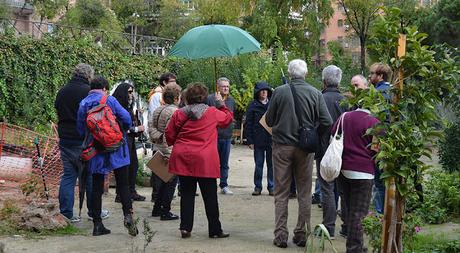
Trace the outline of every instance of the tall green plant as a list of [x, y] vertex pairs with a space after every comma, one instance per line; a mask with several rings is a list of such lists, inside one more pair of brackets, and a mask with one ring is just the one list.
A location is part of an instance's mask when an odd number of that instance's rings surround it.
[[[459, 76], [459, 66], [446, 51], [439, 55], [428, 47], [421, 44], [427, 35], [418, 32], [416, 27], [401, 27], [401, 13], [399, 9], [393, 8], [389, 10], [384, 9], [385, 13], [375, 22], [371, 38], [370, 49], [380, 53], [382, 61], [390, 65], [395, 74], [401, 69], [404, 71], [404, 87], [401, 91], [396, 85], [390, 90], [393, 98], [400, 97], [399, 103], [385, 103], [379, 93], [377, 97], [365, 96], [374, 91], [360, 92], [354, 102], [360, 101], [363, 106], [368, 108], [384, 122], [389, 115], [390, 123], [380, 123], [375, 129], [370, 129], [368, 133], [376, 136], [380, 143], [381, 147], [380, 151], [376, 157], [379, 167], [384, 170], [381, 179], [395, 178], [397, 190], [403, 201], [410, 194], [416, 194], [414, 185], [421, 181], [423, 172], [430, 166], [421, 161], [421, 157], [431, 157], [431, 144], [440, 134], [433, 123], [441, 121], [436, 113], [435, 106], [440, 103], [442, 96], [445, 92], [454, 92], [453, 87]], [[406, 55], [401, 58], [396, 57], [396, 51], [400, 32], [407, 36]], [[399, 80], [397, 73], [393, 78], [392, 83], [397, 84]]]

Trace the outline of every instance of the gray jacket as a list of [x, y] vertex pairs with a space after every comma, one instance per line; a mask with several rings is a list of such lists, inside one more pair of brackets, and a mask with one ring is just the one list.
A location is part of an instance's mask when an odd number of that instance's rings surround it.
[[[285, 84], [276, 88], [274, 92], [268, 109], [266, 115], [266, 121], [268, 126], [272, 127], [273, 136], [272, 137], [273, 142], [280, 144], [292, 146], [297, 146], [299, 138], [298, 131], [300, 127], [296, 117], [293, 96], [289, 84]], [[297, 108], [300, 110], [298, 114], [303, 125], [311, 128], [318, 127], [318, 132], [321, 137], [326, 131], [328, 127], [332, 125], [332, 120], [327, 108], [323, 97], [320, 91], [315, 88], [301, 79], [294, 79], [290, 82], [295, 87], [298, 98], [299, 104]]]
[[[229, 127], [223, 129], [219, 128], [218, 129], [218, 139], [231, 139], [233, 133], [234, 123], [232, 122]], [[229, 95], [225, 101], [225, 103], [226, 107], [233, 113], [235, 109], [235, 103], [234, 99], [230, 96]], [[206, 104], [210, 106], [212, 106], [216, 107], [216, 105], [215, 94], [212, 94], [208, 96]]]

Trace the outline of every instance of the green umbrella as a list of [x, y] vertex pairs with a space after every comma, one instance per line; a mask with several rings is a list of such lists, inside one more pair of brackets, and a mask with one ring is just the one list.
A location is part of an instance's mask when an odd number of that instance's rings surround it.
[[192, 29], [185, 33], [173, 47], [169, 53], [169, 56], [173, 56], [185, 58], [193, 60], [193, 59], [214, 58], [214, 66], [215, 78], [217, 78], [216, 63], [215, 57], [230, 57], [246, 53], [255, 52], [260, 51], [260, 43], [247, 32], [237, 27], [226, 25], [204, 25]]

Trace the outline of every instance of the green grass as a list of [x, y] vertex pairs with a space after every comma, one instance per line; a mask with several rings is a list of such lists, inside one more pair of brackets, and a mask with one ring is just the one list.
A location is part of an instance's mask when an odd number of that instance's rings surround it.
[[456, 231], [453, 232], [456, 233], [455, 239], [452, 239], [453, 236], [450, 234], [420, 234], [416, 235], [414, 243], [412, 250], [406, 249], [403, 251], [406, 253], [410, 253], [414, 252], [419, 253], [451, 253], [460, 252], [460, 234]]

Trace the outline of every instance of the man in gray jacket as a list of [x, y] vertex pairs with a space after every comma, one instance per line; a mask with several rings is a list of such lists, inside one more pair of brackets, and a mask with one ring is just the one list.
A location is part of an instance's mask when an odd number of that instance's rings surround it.
[[[296, 227], [294, 231], [293, 243], [303, 248], [306, 243], [306, 223], [308, 232], [311, 232], [310, 220], [311, 212], [311, 201], [312, 173], [314, 153], [310, 153], [298, 147], [299, 137], [299, 123], [310, 128], [318, 127], [318, 133], [321, 137], [332, 123], [331, 119], [321, 92], [304, 81], [307, 73], [307, 65], [305, 61], [297, 59], [289, 62], [288, 72], [291, 79], [290, 84], [286, 84], [276, 88], [272, 95], [272, 99], [266, 114], [266, 124], [272, 128], [274, 174], [275, 184], [274, 194], [275, 200], [275, 216], [274, 245], [281, 248], [287, 247], [288, 235], [287, 223], [290, 186], [293, 172], [298, 190], [298, 218]], [[297, 117], [295, 113], [296, 108], [290, 85], [294, 86], [297, 96]]]

